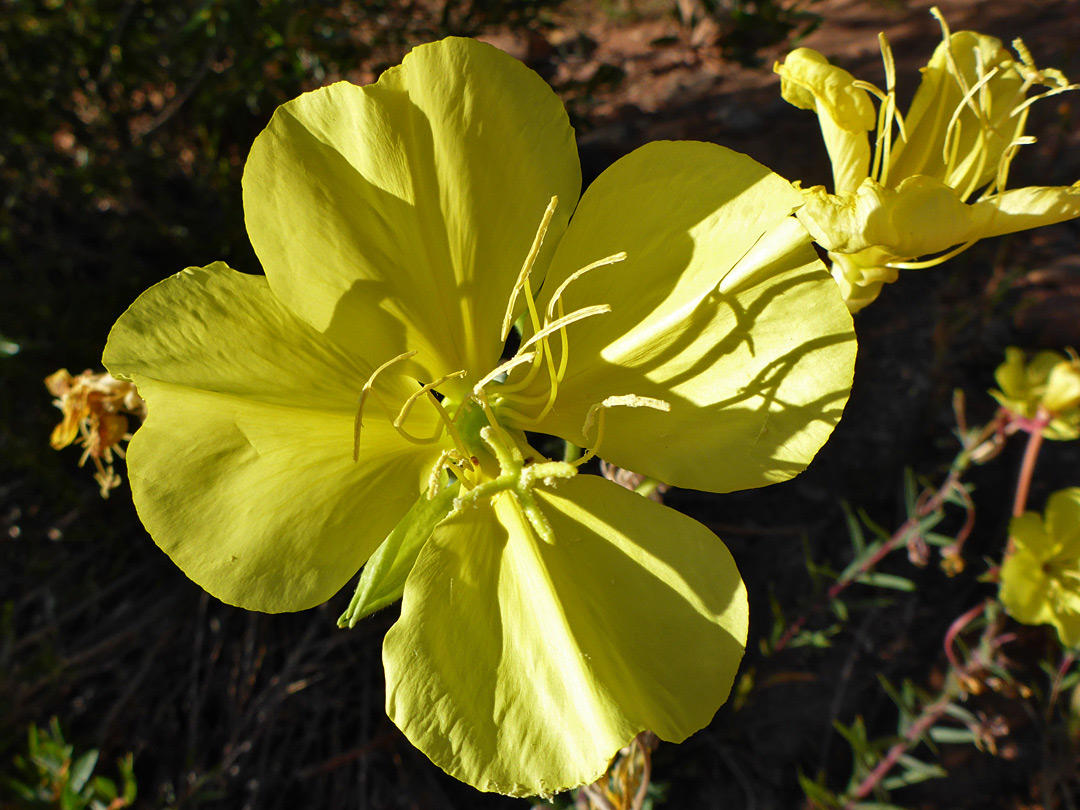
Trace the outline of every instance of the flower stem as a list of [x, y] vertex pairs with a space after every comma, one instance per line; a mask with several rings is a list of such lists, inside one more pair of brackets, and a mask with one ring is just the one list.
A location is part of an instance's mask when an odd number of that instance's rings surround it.
[[788, 645], [795, 636], [801, 631], [809, 616], [830, 603], [861, 576], [870, 570], [893, 551], [908, 541], [913, 531], [917, 531], [921, 520], [941, 508], [951, 491], [955, 488], [959, 489], [960, 471], [954, 468], [936, 491], [926, 490], [920, 498], [913, 514], [872, 554], [863, 559], [857, 568], [835, 582], [828, 590], [811, 608], [792, 623], [773, 647], [773, 653], [778, 652]]
[[[1026, 506], [1036, 461], [1043, 441], [1043, 431], [1050, 421], [1051, 414], [1041, 407], [1032, 423], [1026, 429], [1030, 433], [1021, 464], [1012, 514], [1017, 517], [1024, 513]], [[1010, 551], [1012, 545], [1010, 538]]]

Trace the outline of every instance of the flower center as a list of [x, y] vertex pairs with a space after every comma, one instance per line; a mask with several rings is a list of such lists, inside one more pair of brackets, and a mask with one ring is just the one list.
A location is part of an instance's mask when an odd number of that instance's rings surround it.
[[[501, 493], [509, 493], [540, 538], [551, 543], [551, 528], [535, 503], [531, 490], [539, 481], [549, 484], [575, 475], [579, 466], [594, 457], [603, 438], [605, 409], [617, 406], [642, 407], [669, 410], [667, 402], [631, 395], [611, 396], [589, 408], [582, 434], [593, 439], [585, 454], [573, 462], [549, 461], [530, 447], [524, 432], [538, 429], [554, 407], [568, 366], [569, 346], [567, 327], [581, 320], [610, 312], [610, 305], [600, 304], [565, 312], [563, 296], [569, 286], [588, 272], [626, 259], [624, 251], [601, 259], [574, 272], [557, 287], [541, 314], [531, 283], [531, 274], [559, 200], [552, 196], [510, 295], [502, 324], [501, 339], [505, 342], [514, 323], [514, 314], [519, 298], [525, 299], [528, 336], [512, 355], [479, 380], [464, 396], [440, 397], [439, 386], [467, 375], [462, 369], [425, 384], [409, 396], [394, 417], [372, 386], [385, 370], [416, 355], [415, 351], [404, 352], [379, 366], [363, 387], [355, 420], [353, 458], [358, 461], [364, 409], [369, 398], [374, 397], [402, 438], [414, 444], [445, 444], [428, 477], [427, 495], [430, 499], [455, 479], [460, 485], [462, 494], [454, 501], [455, 512]], [[440, 421], [432, 437], [417, 437], [408, 432], [404, 426], [414, 405], [423, 398], [435, 409]], [[520, 366], [523, 370], [518, 379], [508, 382], [509, 375]]]

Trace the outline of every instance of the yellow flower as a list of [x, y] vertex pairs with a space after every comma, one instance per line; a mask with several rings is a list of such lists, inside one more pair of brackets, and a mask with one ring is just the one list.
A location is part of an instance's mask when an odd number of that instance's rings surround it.
[[1069, 488], [1050, 495], [1044, 516], [1030, 511], [1012, 519], [1009, 532], [1015, 547], [1004, 562], [1001, 571], [1000, 598], [1011, 616], [1024, 624], [1050, 624], [1054, 626], [1062, 643], [1067, 647], [1076, 647], [1080, 642], [1080, 488]]
[[[573, 132], [561, 103], [542, 79], [504, 53], [472, 40], [450, 39], [418, 47], [369, 88], [337, 83], [282, 105], [251, 149], [243, 177], [245, 222], [266, 276], [245, 275], [220, 264], [187, 270], [147, 290], [115, 324], [104, 354], [110, 371], [137, 384], [149, 416], [130, 442], [128, 468], [138, 513], [154, 539], [192, 579], [225, 602], [263, 611], [300, 610], [328, 600], [365, 566], [344, 624], [401, 597], [401, 614], [383, 643], [388, 715], [434, 763], [478, 788], [518, 795], [548, 793], [596, 780], [615, 753], [645, 728], [676, 742], [707, 724], [731, 688], [747, 633], [745, 590], [729, 551], [703, 525], [595, 475], [578, 473], [597, 450], [611, 462], [677, 485], [723, 492], [785, 480], [805, 468], [840, 417], [850, 386], [855, 346], [850, 316], [793, 212], [802, 199], [790, 184], [743, 155], [706, 143], [655, 143], [610, 166], [580, 198], [580, 169]], [[577, 463], [544, 457], [544, 433], [589, 450]]]
[[[794, 106], [816, 111], [833, 168], [834, 184], [832, 194], [820, 185], [804, 190], [805, 205], [797, 215], [819, 244], [830, 252], [834, 275], [852, 312], [875, 300], [883, 284], [895, 281], [899, 270], [932, 266], [951, 258], [980, 239], [1080, 217], [1080, 186], [1006, 189], [1010, 165], [1020, 147], [1035, 141], [1024, 133], [1029, 107], [1038, 99], [1074, 88], [1058, 70], [1038, 70], [1021, 39], [1013, 41], [1019, 60], [1013, 59], [998, 39], [968, 31], [951, 33], [937, 8], [931, 9], [942, 27], [943, 40], [922, 72], [922, 80], [906, 116], [896, 106], [894, 61], [886, 38], [879, 35], [886, 73], [886, 91], [828, 63], [820, 53], [801, 47], [774, 68], [782, 77], [781, 95]], [[1048, 88], [1038, 95], [1027, 96], [1034, 86]], [[876, 115], [871, 97], [881, 101]], [[867, 133], [876, 132], [873, 150]]]
[[995, 377], [1000, 389], [989, 391], [1002, 407], [1021, 418], [1031, 420], [1041, 417], [1048, 420], [1042, 434], [1046, 439], [1071, 440], [1080, 437], [1080, 358], [1071, 353], [1068, 357], [1054, 351], [1040, 351], [1026, 364], [1023, 350], [1010, 346], [1006, 351], [1006, 361], [995, 370]]

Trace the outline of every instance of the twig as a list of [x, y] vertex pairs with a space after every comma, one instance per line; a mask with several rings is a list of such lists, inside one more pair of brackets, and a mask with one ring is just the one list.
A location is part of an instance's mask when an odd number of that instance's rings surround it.
[[944, 651], [952, 669], [960, 673], [963, 668], [961, 663], [957, 658], [954, 651], [955, 640], [962, 631], [979, 615], [985, 611], [986, 602], [982, 602], [963, 614], [951, 623], [947, 631], [944, 640]]
[[1004, 637], [995, 636], [997, 629], [994, 622], [989, 622], [983, 634], [979, 650], [965, 663], [958, 662], [953, 652], [953, 646], [958, 635], [978, 616], [984, 613], [990, 600], [986, 600], [963, 614], [952, 622], [944, 638], [944, 648], [950, 664], [950, 672], [941, 696], [923, 710], [919, 717], [908, 727], [901, 740], [891, 746], [879, 762], [851, 793], [847, 795], [843, 810], [852, 810], [880, 784], [908, 749], [915, 745], [945, 714], [955, 699], [969, 691], [974, 679], [973, 673], [982, 669], [986, 663], [986, 646], [997, 649], [1004, 641]]
[[960, 470], [955, 467], [936, 491], [928, 489], [921, 494], [913, 514], [871, 555], [864, 559], [855, 570], [837, 580], [811, 608], [792, 623], [773, 647], [773, 652], [780, 652], [801, 631], [810, 615], [832, 602], [841, 593], [861, 576], [874, 567], [883, 559], [899, 547], [906, 544], [912, 531], [917, 531], [922, 519], [941, 509], [951, 492], [955, 489], [963, 490], [959, 484]]
[[852, 793], [844, 806], [844, 810], [854, 810], [858, 802], [870, 794], [892, 769], [903, 754], [944, 715], [955, 696], [947, 691], [940, 699], [925, 709], [920, 717], [909, 727], [901, 741], [894, 744], [881, 760]]
[[1056, 675], [1048, 701], [1046, 712], [1046, 721], [1049, 723], [1052, 717], [1053, 709], [1060, 692], [1061, 685], [1065, 676], [1076, 659], [1076, 654], [1070, 650], [1063, 658]]
[[[1041, 406], [1036, 416], [1030, 425], [1026, 425], [1022, 428], [1030, 434], [1025, 450], [1018, 479], [1012, 515], [1018, 517], [1024, 513], [1026, 506], [1035, 465], [1043, 440], [1043, 431], [1049, 423], [1052, 415]], [[1010, 550], [1013, 543], [1010, 538]]]

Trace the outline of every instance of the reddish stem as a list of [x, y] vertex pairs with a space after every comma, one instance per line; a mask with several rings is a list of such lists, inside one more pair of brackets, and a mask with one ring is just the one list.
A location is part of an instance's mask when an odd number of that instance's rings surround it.
[[[922, 735], [944, 716], [954, 699], [965, 691], [964, 681], [970, 677], [970, 671], [981, 668], [979, 655], [973, 657], [966, 666], [957, 661], [952, 649], [956, 638], [977, 616], [984, 612], [987, 602], [983, 602], [969, 610], [952, 622], [944, 638], [944, 648], [950, 664], [950, 676], [944, 691], [937, 701], [926, 707], [905, 733], [902, 740], [891, 746], [884, 756], [848, 797], [843, 810], [852, 810], [880, 784], [896, 764], [902, 755], [917, 742]], [[995, 647], [1005, 638], [993, 638], [994, 626], [991, 622], [983, 633], [983, 642]]]
[[1075, 653], [1069, 652], [1064, 657], [1060, 665], [1053, 684], [1046, 712], [1046, 719], [1048, 723], [1051, 719], [1054, 706], [1059, 695], [1062, 681], [1076, 659]]
[[871, 569], [898, 547], [905, 544], [911, 531], [916, 530], [921, 519], [941, 508], [953, 487], [957, 485], [959, 475], [953, 470], [935, 493], [928, 489], [919, 496], [913, 515], [903, 524], [871, 555], [861, 562], [856, 570], [847, 576], [837, 580], [809, 610], [794, 621], [785, 631], [773, 648], [774, 653], [782, 650], [802, 629], [811, 614], [815, 613], [834, 599], [862, 575]]
[[903, 740], [894, 744], [881, 760], [856, 788], [844, 806], [844, 810], [853, 810], [858, 803], [872, 792], [875, 787], [881, 782], [909, 747], [943, 716], [951, 702], [952, 696], [946, 693], [937, 702], [926, 708], [921, 716], [908, 728]]
[[1013, 509], [1013, 517], [1020, 516], [1025, 510], [1036, 461], [1043, 441], [1043, 431], [1049, 423], [1051, 417], [1050, 413], [1040, 408], [1034, 420], [1023, 428], [1029, 432], [1029, 437], [1025, 450], [1018, 479]]
[[963, 614], [954, 621], [948, 629], [944, 639], [944, 651], [951, 667], [957, 671], [961, 671], [961, 665], [955, 656], [953, 648], [957, 636], [979, 615], [985, 611], [986, 602], [982, 602]]

